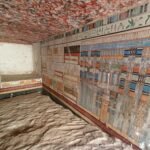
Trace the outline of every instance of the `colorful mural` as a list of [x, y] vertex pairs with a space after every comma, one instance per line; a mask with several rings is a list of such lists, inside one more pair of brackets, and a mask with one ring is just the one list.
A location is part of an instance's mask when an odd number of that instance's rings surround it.
[[[149, 125], [150, 109], [150, 40], [149, 38], [143, 39], [111, 43], [102, 43], [78, 46], [80, 45], [61, 47], [60, 51], [65, 55], [63, 55], [64, 61], [62, 62], [50, 62], [55, 66], [47, 68], [47, 72], [50, 71], [52, 75], [45, 73], [43, 83], [49, 87], [60, 93], [70, 100], [71, 100], [81, 107], [82, 107], [108, 126], [119, 132], [124, 136], [130, 138], [136, 143], [138, 143], [140, 147], [144, 148], [148, 147], [150, 139], [149, 131], [150, 131]], [[56, 46], [51, 48], [51, 50], [56, 50]], [[42, 58], [45, 60], [46, 55]], [[60, 80], [57, 79], [59, 75]], [[53, 55], [49, 56], [53, 58]], [[50, 48], [47, 50], [50, 51]], [[48, 59], [47, 65], [49, 61]]]
[[[142, 39], [144, 40], [131, 41], [119, 43], [101, 44], [89, 45], [81, 46], [81, 50], [80, 61], [81, 61], [80, 68], [81, 88], [82, 90], [81, 95], [81, 99], [79, 100], [79, 104], [84, 107], [88, 110], [92, 112], [90, 107], [92, 107], [91, 104], [94, 105], [94, 110], [97, 105], [97, 97], [92, 95], [99, 95], [99, 93], [102, 93], [99, 99], [99, 112], [95, 115], [99, 116], [100, 120], [113, 127], [135, 140], [135, 141], [148, 146], [149, 142], [147, 143], [145, 142], [149, 140], [150, 135], [145, 132], [150, 130], [148, 120], [150, 108], [150, 74], [149, 70], [150, 66], [150, 50], [149, 39]], [[89, 101], [87, 100], [87, 96], [91, 100]], [[87, 91], [90, 87], [90, 92]], [[91, 88], [91, 85], [95, 86]]]

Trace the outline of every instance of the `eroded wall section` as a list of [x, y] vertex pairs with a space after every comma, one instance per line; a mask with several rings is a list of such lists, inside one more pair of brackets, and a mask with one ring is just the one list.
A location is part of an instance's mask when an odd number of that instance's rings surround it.
[[0, 43], [0, 95], [2, 94], [14, 92], [22, 90], [25, 90], [38, 87], [38, 88], [41, 87], [41, 60], [40, 47], [40, 43], [36, 43], [32, 45], [17, 44], [9, 43]]

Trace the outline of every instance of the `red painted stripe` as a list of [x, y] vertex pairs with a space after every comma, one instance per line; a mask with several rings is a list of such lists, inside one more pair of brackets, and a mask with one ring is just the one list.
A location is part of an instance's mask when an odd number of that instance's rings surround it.
[[35, 87], [42, 86], [42, 83], [35, 83], [37, 84], [32, 84], [28, 85], [20, 86], [13, 87], [5, 88], [0, 89], [0, 93], [3, 92], [7, 92], [11, 91], [24, 89], [31, 88]]
[[77, 61], [78, 63], [78, 60], [77, 59], [65, 58], [65, 62], [66, 60], [71, 61]]
[[66, 56], [80, 56], [80, 53], [68, 53], [66, 54], [64, 55]]
[[89, 119], [99, 127], [105, 132], [109, 134], [111, 136], [117, 137], [118, 138], [126, 143], [130, 145], [132, 145], [132, 147], [136, 150], [141, 150], [138, 146], [132, 143], [127, 139], [112, 129], [106, 126], [106, 124], [101, 122], [101, 121], [97, 119], [89, 113], [83, 109], [78, 105], [72, 102], [70, 102], [72, 101], [68, 99], [62, 95], [58, 93], [52, 89], [43, 84], [44, 89], [50, 93], [51, 93], [58, 97], [73, 108], [75, 109]]

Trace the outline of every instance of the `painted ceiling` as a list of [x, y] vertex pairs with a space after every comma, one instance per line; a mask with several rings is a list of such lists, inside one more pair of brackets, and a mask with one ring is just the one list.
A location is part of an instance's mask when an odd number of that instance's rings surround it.
[[85, 24], [99, 18], [107, 16], [113, 13], [119, 12], [121, 10], [125, 9], [134, 5], [140, 4], [144, 2], [144, 0], [0, 0], [0, 42], [4, 42], [27, 43], [32, 43], [40, 41], [45, 39], [52, 35], [58, 34], [58, 33], [67, 31]]

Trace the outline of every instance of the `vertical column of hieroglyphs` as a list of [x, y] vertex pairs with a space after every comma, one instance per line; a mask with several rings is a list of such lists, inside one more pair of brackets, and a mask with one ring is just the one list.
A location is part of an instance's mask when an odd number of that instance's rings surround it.
[[64, 95], [75, 102], [77, 102], [77, 101], [79, 98], [80, 92], [79, 94], [80, 89], [79, 85], [80, 81], [80, 69], [79, 62], [80, 50], [80, 46], [78, 45], [74, 46], [68, 46], [64, 47], [64, 63], [65, 61], [64, 68]]

